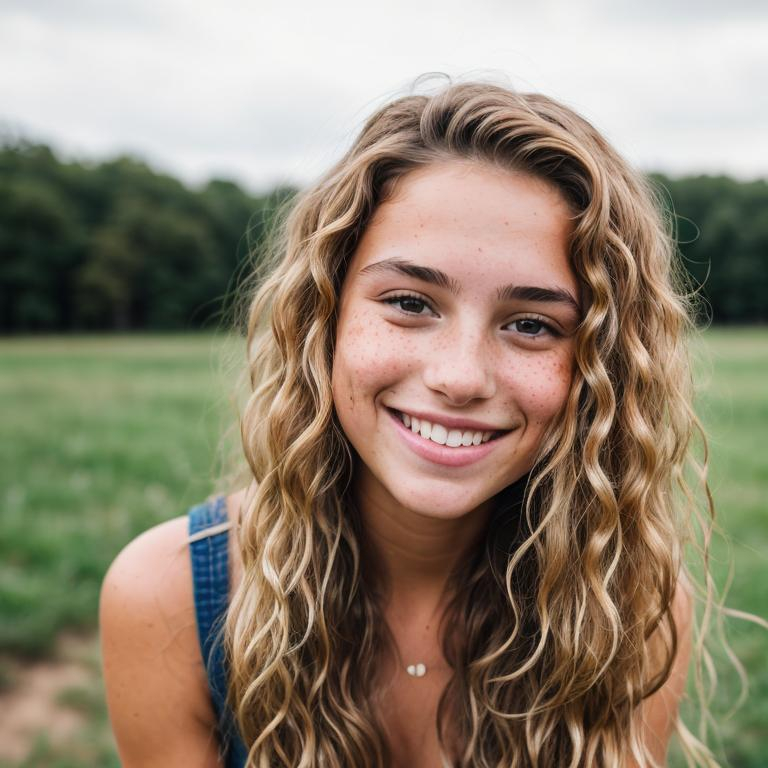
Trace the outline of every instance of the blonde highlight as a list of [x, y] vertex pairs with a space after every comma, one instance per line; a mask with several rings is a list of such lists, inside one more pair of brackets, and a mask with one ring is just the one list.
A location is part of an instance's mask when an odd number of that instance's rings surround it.
[[[352, 148], [318, 183], [297, 198], [275, 242], [275, 255], [249, 306], [247, 332], [251, 390], [241, 417], [242, 444], [252, 480], [238, 526], [244, 576], [228, 609], [224, 637], [230, 674], [229, 699], [253, 766], [387, 766], [391, 757], [374, 701], [381, 658], [392, 651], [374, 579], [365, 571], [364, 539], [349, 491], [352, 478], [352, 453], [334, 413], [331, 378], [338, 298], [346, 267], [372, 214], [406, 173], [448, 158], [489, 164], [542, 179], [559, 190], [573, 213], [572, 265], [582, 287], [584, 314], [577, 333], [574, 380], [561, 417], [550, 427], [534, 469], [500, 497], [483, 545], [470, 565], [453, 577], [453, 599], [443, 619], [445, 656], [454, 671], [438, 707], [438, 736], [448, 766], [614, 766], [633, 758], [644, 766], [654, 764], [641, 738], [640, 705], [667, 681], [679, 645], [671, 608], [684, 567], [683, 547], [700, 538], [705, 561], [714, 517], [704, 466], [693, 467], [706, 500], [703, 511], [685, 474], [693, 459], [692, 440], [703, 433], [691, 406], [693, 394], [687, 340], [693, 331], [691, 304], [675, 266], [674, 242], [651, 189], [583, 118], [551, 99], [482, 83], [458, 83], [429, 96], [411, 95], [392, 102], [370, 118]], [[715, 600], [709, 579], [703, 589], [704, 614], [695, 645], [700, 695], [706, 708], [704, 637]], [[698, 739], [680, 723], [680, 741], [691, 765], [715, 766], [702, 725]]]

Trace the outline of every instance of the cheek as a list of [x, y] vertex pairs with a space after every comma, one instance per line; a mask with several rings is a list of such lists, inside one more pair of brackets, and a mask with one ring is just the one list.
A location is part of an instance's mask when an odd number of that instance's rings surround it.
[[337, 408], [354, 408], [361, 397], [371, 397], [397, 381], [405, 374], [413, 370], [417, 359], [417, 354], [412, 341], [406, 340], [396, 327], [381, 323], [379, 319], [368, 317], [364, 314], [353, 314], [339, 324], [333, 364], [333, 385], [334, 401]]
[[572, 381], [572, 364], [569, 357], [554, 355], [535, 355], [516, 366], [510, 385], [512, 391], [516, 393], [516, 406], [524, 412], [529, 425], [544, 427], [557, 415], [567, 399]]

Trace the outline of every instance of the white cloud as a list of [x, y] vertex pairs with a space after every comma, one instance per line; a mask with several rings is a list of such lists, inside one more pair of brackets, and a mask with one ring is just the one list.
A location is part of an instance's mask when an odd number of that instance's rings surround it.
[[749, 176], [768, 173], [768, 153], [761, 150], [768, 123], [768, 106], [762, 93], [767, 61], [768, 15], [758, 3], [687, 2], [687, 15], [654, 0], [641, 11], [606, 0], [577, 3], [549, 0], [538, 5], [488, 0], [470, 6], [461, 0], [444, 0], [436, 13], [432, 4], [392, 0], [386, 4], [335, 2], [297, 4], [238, 0], [197, 5], [177, 0], [131, 2], [7, 0], [0, 10], [0, 118], [69, 152], [93, 157], [128, 150], [196, 181], [217, 173], [237, 178], [255, 188], [288, 178], [302, 182], [317, 174], [339, 154], [366, 115], [385, 98], [404, 88], [421, 72], [439, 70], [455, 74], [483, 69], [509, 73], [518, 87], [540, 90], [566, 101], [589, 117], [638, 165], [676, 171], [723, 171]]

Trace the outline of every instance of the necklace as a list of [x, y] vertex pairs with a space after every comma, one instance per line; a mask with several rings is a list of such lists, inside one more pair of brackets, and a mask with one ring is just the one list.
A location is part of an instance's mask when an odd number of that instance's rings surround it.
[[426, 666], [423, 662], [419, 662], [419, 663], [406, 666], [406, 670], [409, 675], [413, 677], [422, 677], [426, 674], [427, 670]]
[[[389, 622], [387, 622], [392, 640], [394, 641], [397, 657], [400, 664], [405, 667], [407, 674], [412, 677], [419, 678], [424, 677], [427, 673], [428, 668], [426, 663], [422, 661], [412, 664], [405, 665], [399, 644], [392, 630]], [[440, 608], [439, 603], [424, 626], [425, 627], [421, 638], [422, 644], [428, 640], [428, 634], [433, 621]], [[430, 669], [435, 670], [435, 664], [430, 663]], [[443, 666], [437, 661], [437, 668], [439, 669]]]

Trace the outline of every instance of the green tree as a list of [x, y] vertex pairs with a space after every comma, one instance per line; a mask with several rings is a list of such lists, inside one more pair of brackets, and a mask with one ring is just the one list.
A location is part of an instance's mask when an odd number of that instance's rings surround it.
[[38, 179], [21, 176], [0, 187], [0, 329], [5, 332], [12, 330], [33, 331], [54, 328], [66, 328], [71, 325], [73, 312], [71, 275], [81, 258], [84, 235], [75, 212], [57, 188]]

